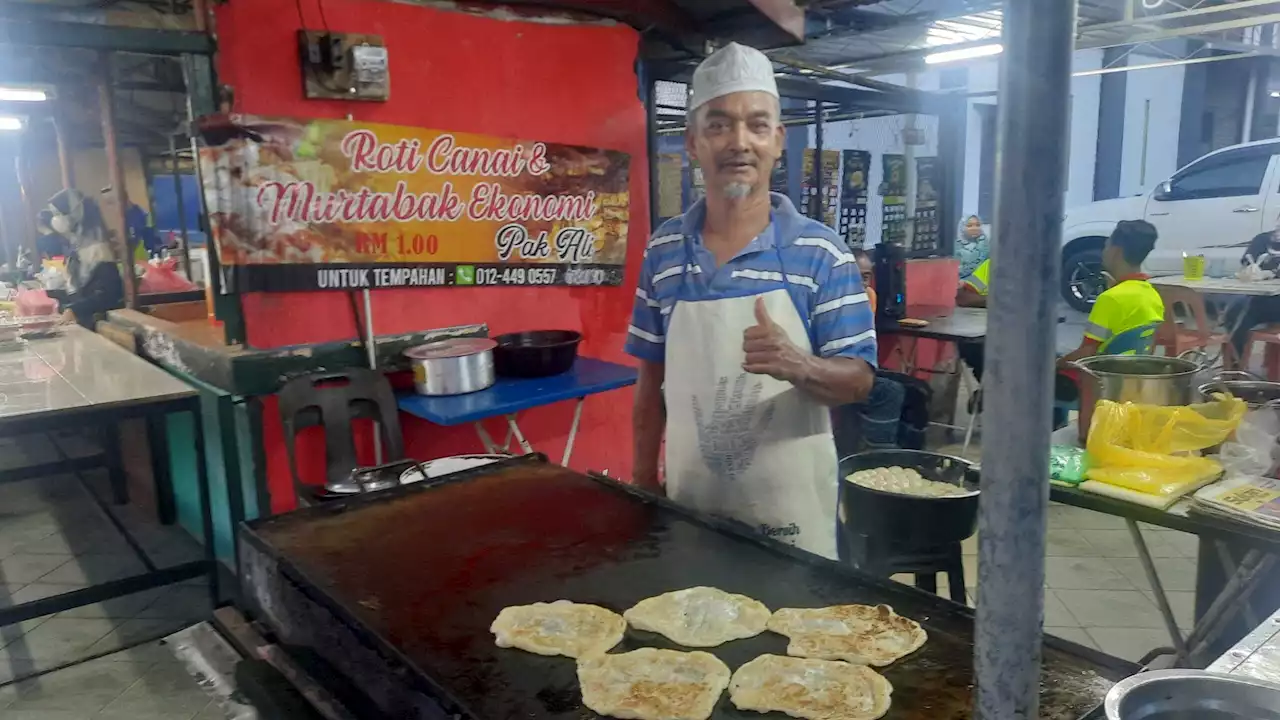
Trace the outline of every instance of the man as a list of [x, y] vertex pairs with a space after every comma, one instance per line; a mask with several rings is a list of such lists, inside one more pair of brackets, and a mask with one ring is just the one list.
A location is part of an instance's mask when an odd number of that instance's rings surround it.
[[633, 416], [636, 484], [661, 491], [658, 457], [666, 430], [665, 492], [672, 498], [696, 509], [739, 520], [765, 534], [828, 557], [836, 557], [837, 461], [828, 407], [863, 401], [872, 386], [876, 353], [874, 322], [855, 262], [834, 231], [800, 215], [787, 198], [769, 192], [769, 177], [783, 149], [785, 135], [772, 65], [761, 52], [732, 43], [707, 58], [694, 72], [685, 146], [704, 172], [707, 197], [657, 229], [646, 250], [626, 350], [641, 361]]
[[[1280, 321], [1280, 298], [1261, 296], [1248, 298], [1236, 302], [1238, 309], [1233, 308], [1231, 314], [1236, 316], [1231, 337], [1231, 343], [1236, 353], [1237, 358], [1243, 357], [1252, 330], [1260, 324]], [[1255, 236], [1249, 243], [1241, 260], [1242, 267], [1255, 264], [1262, 270], [1273, 273], [1280, 272], [1280, 219], [1275, 229]]]
[[1114, 280], [1110, 288], [1099, 295], [1090, 313], [1080, 347], [1059, 359], [1058, 366], [1065, 368], [1070, 362], [1099, 354], [1107, 354], [1111, 341], [1121, 334], [1134, 329], [1163, 322], [1164, 306], [1162, 298], [1149, 281], [1149, 277], [1141, 272], [1141, 266], [1154, 247], [1157, 237], [1157, 229], [1151, 224], [1143, 220], [1120, 221], [1106, 243], [1102, 258], [1104, 269]]
[[[892, 378], [884, 376], [882, 371], [876, 375], [871, 391], [864, 402], [845, 407], [857, 417], [857, 422], [848, 424], [855, 426], [858, 432], [854, 435], [837, 432], [837, 438], [846, 441], [853, 440], [850, 450], [855, 453], [864, 449], [898, 449], [900, 424], [906, 399], [906, 391], [902, 384]], [[873, 264], [869, 255], [865, 250], [859, 248], [851, 251], [858, 265], [860, 278], [868, 298], [869, 309], [874, 317], [877, 299], [873, 277]], [[837, 425], [841, 426], [851, 419], [841, 412], [837, 417]], [[843, 455], [843, 447], [839, 441], [838, 445]]]
[[[148, 213], [137, 204], [130, 201], [125, 210], [126, 234], [128, 245], [136, 260], [144, 263], [154, 253], [158, 253], [163, 247], [160, 236], [151, 225]], [[101, 188], [100, 194], [103, 199], [103, 204], [109, 207], [119, 202], [119, 197], [114, 191], [112, 185]]]

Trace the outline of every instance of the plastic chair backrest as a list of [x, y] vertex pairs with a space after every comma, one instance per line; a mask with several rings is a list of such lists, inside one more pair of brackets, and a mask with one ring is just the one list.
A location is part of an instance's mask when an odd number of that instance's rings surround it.
[[353, 437], [352, 421], [357, 418], [376, 419], [381, 430], [384, 463], [404, 458], [404, 444], [398, 417], [396, 401], [389, 382], [381, 373], [369, 369], [353, 368], [338, 372], [309, 374], [289, 381], [278, 393], [279, 412], [283, 426], [288, 459], [297, 497], [300, 502], [306, 497], [306, 487], [299, 476], [295, 456], [295, 439], [298, 432], [309, 427], [322, 426], [325, 440], [326, 482], [344, 481], [358, 464]]
[[[1208, 346], [1214, 325], [1209, 318], [1204, 297], [1194, 289], [1169, 285], [1161, 285], [1156, 288], [1163, 301], [1165, 309], [1165, 319], [1158, 334], [1157, 343], [1172, 345], [1179, 328], [1195, 332], [1202, 347]], [[1178, 318], [1189, 319], [1194, 323], [1194, 327], [1188, 327]]]
[[1156, 331], [1160, 324], [1153, 323], [1128, 330], [1116, 335], [1099, 348], [1099, 355], [1149, 355], [1153, 353]]

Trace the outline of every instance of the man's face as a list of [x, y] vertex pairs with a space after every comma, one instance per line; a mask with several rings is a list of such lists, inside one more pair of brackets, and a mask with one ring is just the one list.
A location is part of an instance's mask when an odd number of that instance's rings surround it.
[[734, 199], [740, 199], [766, 188], [773, 168], [781, 154], [785, 137], [785, 130], [778, 120], [778, 99], [768, 93], [755, 91], [732, 93], [716, 98], [706, 103], [695, 112], [694, 122], [686, 133], [686, 148], [702, 167], [708, 192]]
[[872, 263], [868, 257], [864, 255], [859, 257], [858, 264], [864, 288], [869, 288], [873, 286], [874, 282]]
[[1105, 270], [1114, 277], [1116, 277], [1121, 274], [1126, 266], [1124, 262], [1123, 251], [1120, 247], [1113, 245], [1109, 239], [1104, 247], [1102, 255], [1102, 263]]

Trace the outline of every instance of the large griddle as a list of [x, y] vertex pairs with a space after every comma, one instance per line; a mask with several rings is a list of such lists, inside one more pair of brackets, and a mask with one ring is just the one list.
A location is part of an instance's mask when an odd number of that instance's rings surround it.
[[[948, 720], [970, 717], [973, 691], [973, 610], [930, 594], [873, 577], [695, 514], [607, 479], [584, 475], [530, 456], [331, 505], [323, 505], [252, 523], [242, 530], [242, 571], [245, 595], [252, 609], [294, 651], [319, 659], [336, 688], [355, 689], [388, 718], [464, 717], [478, 720], [596, 718], [581, 702], [573, 660], [496, 647], [488, 626], [504, 606], [562, 599], [596, 604], [621, 612], [645, 597], [696, 585], [709, 585], [757, 598], [773, 609], [848, 603], [885, 604], [923, 624], [930, 636], [924, 648], [882, 670], [894, 688], [890, 719]], [[1075, 720], [1094, 711], [1112, 684], [1140, 668], [1066, 641], [1045, 637], [1041, 718]], [[763, 653], [785, 654], [786, 638], [767, 633], [710, 649], [732, 669]], [[657, 634], [631, 630], [615, 653], [644, 646], [681, 649]], [[738, 711], [724, 695], [713, 717], [762, 719], [786, 716]]]

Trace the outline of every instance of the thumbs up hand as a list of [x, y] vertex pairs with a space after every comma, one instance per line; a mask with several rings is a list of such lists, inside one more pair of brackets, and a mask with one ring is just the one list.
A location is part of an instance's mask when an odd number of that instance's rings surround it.
[[813, 356], [792, 342], [783, 328], [773, 321], [766, 309], [763, 297], [757, 297], [755, 303], [756, 324], [744, 330], [743, 348], [745, 355], [743, 370], [756, 374], [765, 374], [783, 381], [798, 383], [803, 380], [808, 362]]

